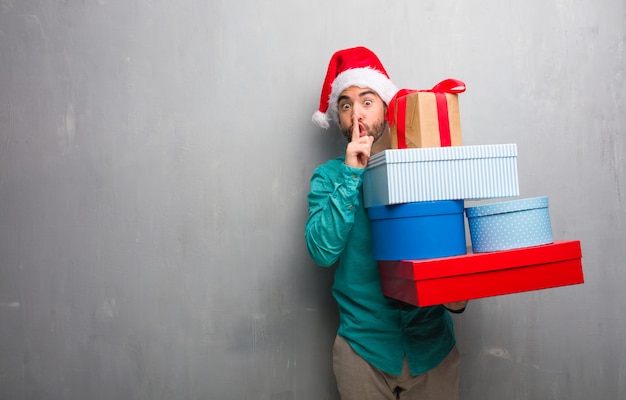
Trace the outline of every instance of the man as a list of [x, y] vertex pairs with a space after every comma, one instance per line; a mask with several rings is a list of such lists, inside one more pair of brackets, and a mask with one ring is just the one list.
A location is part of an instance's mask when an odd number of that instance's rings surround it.
[[363, 46], [338, 51], [331, 58], [322, 91], [320, 106], [312, 119], [317, 125], [328, 129], [330, 121], [335, 121], [348, 142], [345, 155], [319, 166], [312, 176], [309, 197], [309, 215], [306, 223], [305, 236], [309, 251], [315, 263], [327, 267], [337, 264], [332, 292], [339, 306], [340, 323], [333, 349], [333, 367], [342, 400], [420, 399], [453, 400], [458, 399], [458, 366], [460, 359], [455, 340], [452, 322], [448, 312], [462, 312], [467, 302], [423, 308], [412, 307], [383, 296], [377, 264], [372, 255], [369, 221], [362, 203], [362, 177], [370, 155], [388, 148], [389, 127], [385, 118], [388, 104], [398, 90], [393, 83], [376, 55]]

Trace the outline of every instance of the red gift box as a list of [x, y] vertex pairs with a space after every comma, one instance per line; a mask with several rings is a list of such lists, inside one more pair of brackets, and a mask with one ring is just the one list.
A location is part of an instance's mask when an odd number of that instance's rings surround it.
[[420, 307], [474, 299], [584, 283], [581, 258], [582, 254], [580, 241], [557, 241], [552, 244], [486, 253], [470, 253], [465, 255], [423, 260], [378, 261], [384, 295]]

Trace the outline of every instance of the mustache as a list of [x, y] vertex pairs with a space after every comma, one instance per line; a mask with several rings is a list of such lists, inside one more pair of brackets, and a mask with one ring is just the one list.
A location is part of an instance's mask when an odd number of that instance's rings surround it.
[[[366, 133], [368, 135], [376, 137], [379, 136], [388, 128], [388, 121], [385, 119], [383, 122], [377, 125], [372, 128], [367, 124], [363, 122], [359, 123], [363, 126]], [[352, 140], [352, 132], [354, 124], [349, 125], [351, 126], [345, 128], [341, 130], [341, 132], [345, 139], [349, 142]]]

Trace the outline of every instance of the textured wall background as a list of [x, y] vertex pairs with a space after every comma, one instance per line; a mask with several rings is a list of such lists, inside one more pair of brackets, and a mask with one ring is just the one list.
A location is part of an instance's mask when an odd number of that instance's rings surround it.
[[584, 1], [327, 1], [67, 1], [1, 0], [0, 5], [0, 399], [336, 399], [330, 352], [337, 320], [330, 289], [333, 271], [312, 265], [302, 238], [309, 178], [315, 165], [342, 153], [344, 144], [336, 131], [322, 132], [310, 123], [329, 59], [334, 50], [363, 44], [377, 52], [398, 87], [428, 88], [448, 76], [464, 80], [469, 90], [460, 97], [465, 144], [518, 143], [521, 197], [548, 195], [555, 238], [582, 240], [585, 285], [473, 301], [465, 314], [454, 318], [463, 361], [461, 386], [463, 399], [616, 399], [626, 397], [625, 293], [622, 289], [626, 274], [625, 138], [625, 9], [623, 0]]

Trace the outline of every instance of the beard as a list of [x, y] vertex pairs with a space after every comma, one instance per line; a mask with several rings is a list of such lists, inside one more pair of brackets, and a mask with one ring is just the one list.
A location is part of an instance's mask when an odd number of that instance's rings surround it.
[[[384, 133], [387, 128], [387, 121], [383, 119], [383, 121], [372, 126], [366, 125], [368, 124], [363, 123], [366, 135], [373, 137], [375, 142], [382, 137]], [[341, 130], [342, 134], [349, 143], [352, 139], [352, 134], [353, 126], [351, 125], [346, 128]]]

